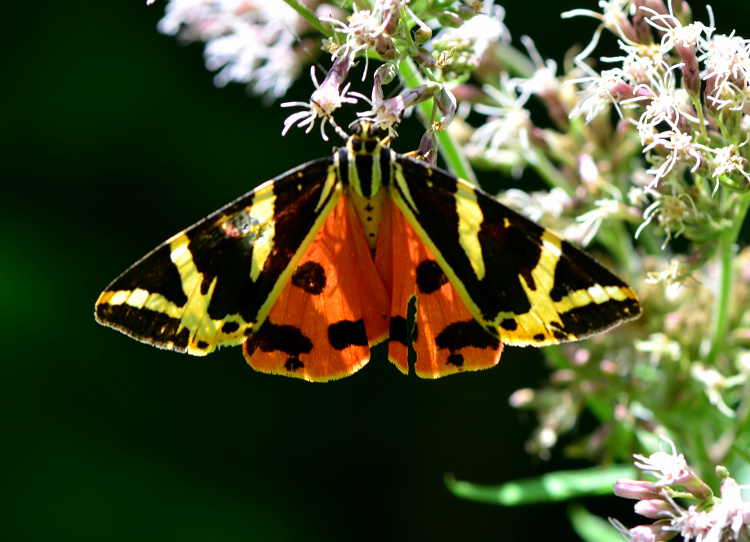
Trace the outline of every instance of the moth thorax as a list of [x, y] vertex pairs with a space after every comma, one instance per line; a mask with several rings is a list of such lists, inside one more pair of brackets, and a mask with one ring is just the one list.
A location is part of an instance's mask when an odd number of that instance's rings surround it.
[[387, 191], [383, 188], [389, 184], [392, 169], [391, 164], [392, 159], [390, 149], [382, 147], [377, 139], [360, 139], [354, 136], [349, 140], [346, 148], [339, 151], [336, 156], [336, 161], [339, 177], [355, 210], [370, 250], [374, 252], [382, 218], [383, 206], [387, 197]]
[[382, 186], [382, 173], [380, 160], [377, 159], [378, 155], [368, 154], [354, 154], [347, 152], [345, 160], [341, 163], [342, 168], [346, 168], [348, 181], [350, 189], [367, 199], [374, 197], [380, 190]]

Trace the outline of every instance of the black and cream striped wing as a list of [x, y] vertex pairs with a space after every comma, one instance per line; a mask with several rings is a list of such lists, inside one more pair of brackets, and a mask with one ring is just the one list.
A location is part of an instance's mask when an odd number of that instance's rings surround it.
[[581, 339], [638, 316], [640, 308], [636, 294], [622, 281], [581, 250], [505, 206], [476, 187], [444, 171], [427, 166], [424, 162], [393, 153], [394, 177], [390, 189], [392, 199], [407, 218], [421, 239], [429, 248], [474, 317], [490, 332], [507, 344], [540, 346]]
[[110, 284], [96, 302], [96, 317], [99, 322], [117, 329], [141, 341], [160, 347], [203, 356], [221, 345], [238, 345], [261, 324], [299, 261], [341, 196], [341, 191], [332, 158], [324, 158], [303, 165], [267, 182], [166, 241], [130, 268]]

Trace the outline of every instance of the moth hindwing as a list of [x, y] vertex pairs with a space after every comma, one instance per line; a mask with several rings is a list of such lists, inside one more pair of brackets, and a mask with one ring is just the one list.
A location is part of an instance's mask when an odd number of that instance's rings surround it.
[[[581, 339], [640, 315], [638, 297], [627, 285], [579, 249], [503, 205], [479, 189], [449, 173], [396, 153], [381, 143], [368, 123], [364, 124], [334, 156], [307, 163], [264, 184], [166, 241], [112, 282], [96, 301], [96, 320], [146, 343], [195, 355], [206, 355], [218, 346], [242, 344], [247, 362], [257, 370], [318, 381], [340, 378], [359, 370], [370, 358], [370, 347], [390, 337], [388, 357], [403, 372], [409, 372], [408, 348], [417, 351], [413, 371], [426, 379], [497, 365], [504, 344], [540, 346]], [[413, 329], [407, 327], [409, 306], [416, 306]]]

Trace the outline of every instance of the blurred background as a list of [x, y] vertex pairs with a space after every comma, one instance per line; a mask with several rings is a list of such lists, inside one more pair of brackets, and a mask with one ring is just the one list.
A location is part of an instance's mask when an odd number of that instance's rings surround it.
[[[163, 240], [265, 180], [306, 161], [325, 155], [340, 141], [322, 142], [317, 132], [280, 134], [288, 110], [263, 104], [238, 85], [217, 89], [203, 63], [201, 45], [182, 46], [155, 30], [165, 2], [111, 1], [94, 3], [54, 2], [15, 5], [6, 20], [7, 43], [0, 208], [2, 371], [0, 390], [4, 506], [0, 510], [2, 540], [24, 541], [155, 540], [167, 541], [304, 540], [575, 540], [562, 504], [509, 509], [461, 501], [447, 492], [443, 480], [448, 472], [463, 480], [493, 484], [586, 464], [563, 460], [561, 452], [545, 463], [525, 453], [524, 442], [536, 424], [533, 418], [508, 406], [508, 397], [515, 389], [537, 386], [547, 375], [539, 351], [508, 348], [497, 369], [432, 381], [403, 376], [388, 362], [381, 346], [363, 371], [342, 381], [318, 385], [252, 372], [238, 348], [224, 349], [204, 359], [152, 349], [94, 323], [93, 302], [108, 282]], [[596, 9], [595, 1], [510, 3], [505, 20], [517, 45], [521, 34], [531, 35], [543, 56], [562, 61], [563, 51], [577, 42], [587, 43], [597, 24], [593, 19], [560, 20], [559, 12], [578, 7]], [[749, 6], [727, 0], [712, 3], [723, 33], [735, 21], [748, 21]], [[632, 503], [606, 496], [583, 502], [592, 512], [626, 519]], [[416, 149], [421, 131], [414, 118], [406, 121], [394, 148], [403, 152]], [[307, 100], [312, 87], [305, 76], [285, 98]], [[707, 21], [703, 6], [693, 3], [696, 18]], [[506, 181], [506, 186], [524, 186], [522, 181]]]

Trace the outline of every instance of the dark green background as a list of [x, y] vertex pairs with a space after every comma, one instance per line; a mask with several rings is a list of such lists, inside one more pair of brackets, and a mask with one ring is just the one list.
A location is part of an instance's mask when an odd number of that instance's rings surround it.
[[[120, 272], [164, 239], [261, 182], [303, 162], [329, 153], [332, 144], [295, 130], [283, 140], [279, 133], [288, 110], [264, 107], [237, 85], [217, 90], [203, 66], [200, 46], [183, 47], [155, 31], [164, 3], [111, 1], [94, 3], [66, 2], [23, 4], [6, 16], [2, 181], [0, 224], [2, 319], [2, 489], [6, 499], [0, 510], [0, 536], [5, 540], [53, 541], [148, 540], [490, 540], [567, 539], [573, 536], [561, 505], [506, 509], [460, 501], [449, 494], [442, 483], [445, 473], [489, 485], [577, 464], [556, 460], [544, 465], [525, 453], [522, 445], [534, 426], [533, 418], [508, 407], [508, 395], [518, 388], [539, 385], [545, 375], [540, 355], [534, 350], [508, 349], [499, 367], [485, 373], [460, 375], [434, 382], [402, 376], [377, 348], [369, 365], [353, 377], [323, 386], [255, 373], [246, 365], [238, 347], [200, 359], [152, 349], [94, 323], [93, 306], [98, 293]], [[544, 55], [559, 55], [576, 40], [587, 40], [595, 26], [594, 20], [560, 21], [558, 13], [573, 7], [595, 7], [593, 2], [535, 4], [532, 18], [527, 3], [508, 6], [508, 23], [516, 40], [523, 32], [534, 37]], [[596, 512], [621, 516], [631, 504], [601, 499], [585, 503]], [[403, 151], [417, 147], [419, 132], [407, 124], [394, 147]], [[732, 10], [713, 2], [720, 20], [748, 21]], [[306, 99], [311, 87], [305, 77], [288, 99]]]

